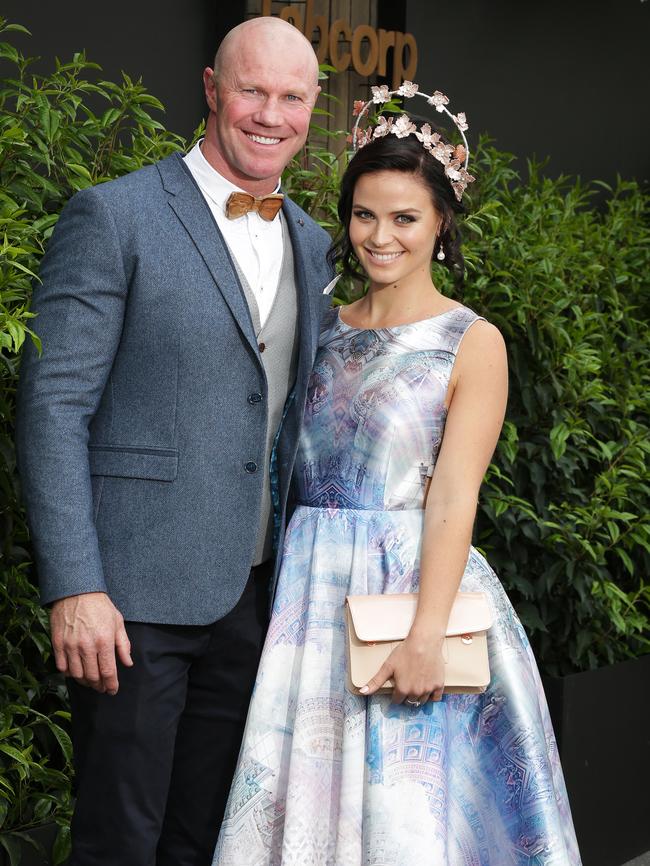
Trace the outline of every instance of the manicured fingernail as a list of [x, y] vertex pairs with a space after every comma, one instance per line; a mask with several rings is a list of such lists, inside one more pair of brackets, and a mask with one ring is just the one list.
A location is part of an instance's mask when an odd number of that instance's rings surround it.
[[359, 689], [360, 693], [365, 694], [369, 691], [369, 687], [366, 685], [362, 687]]

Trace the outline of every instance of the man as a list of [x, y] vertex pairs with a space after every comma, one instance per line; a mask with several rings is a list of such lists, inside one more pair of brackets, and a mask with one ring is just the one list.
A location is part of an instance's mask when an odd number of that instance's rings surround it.
[[333, 276], [325, 260], [329, 237], [288, 198], [274, 219], [280, 173], [304, 143], [317, 93], [318, 64], [310, 44], [295, 28], [276, 18], [257, 18], [229, 32], [203, 79], [209, 110], [205, 140], [183, 159], [179, 154], [121, 179], [77, 193], [64, 209], [44, 261], [33, 302], [43, 355], [28, 347], [23, 361], [18, 418], [20, 467], [36, 553], [43, 603], [50, 605], [53, 646], [58, 669], [70, 677], [77, 792], [73, 831], [72, 866], [179, 866], [210, 863], [240, 742], [266, 624], [272, 570], [272, 522], [268, 473], [272, 445], [284, 413], [274, 463], [278, 484], [278, 528], [281, 532], [309, 370], [316, 350], [320, 317], [329, 300], [322, 290]]

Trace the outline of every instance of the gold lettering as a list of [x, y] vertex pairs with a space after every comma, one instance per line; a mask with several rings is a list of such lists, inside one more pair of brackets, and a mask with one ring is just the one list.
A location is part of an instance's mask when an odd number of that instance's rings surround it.
[[344, 41], [349, 43], [352, 39], [352, 31], [346, 22], [342, 19], [337, 19], [331, 26], [329, 38], [329, 56], [332, 66], [338, 71], [343, 71], [349, 67], [351, 56], [350, 52], [345, 52], [339, 55], [339, 41], [342, 34], [344, 38]]
[[[379, 50], [377, 35], [376, 31], [370, 25], [360, 25], [354, 30], [352, 45], [352, 59], [355, 70], [362, 76], [369, 76], [376, 69]], [[361, 56], [361, 46], [364, 40], [368, 40], [369, 47], [367, 56], [365, 62]]]
[[[393, 48], [393, 74], [392, 89], [397, 89], [404, 79], [412, 80], [416, 73], [418, 56], [416, 41], [412, 34], [381, 30], [377, 31], [369, 25], [361, 24], [353, 31], [344, 19], [336, 19], [329, 28], [326, 15], [314, 15], [314, 0], [305, 0], [304, 19], [301, 6], [296, 4], [284, 5], [278, 16], [294, 26], [312, 43], [317, 42], [316, 52], [319, 63], [324, 63], [328, 56], [332, 65], [338, 71], [343, 71], [352, 65], [359, 74], [365, 77], [372, 75], [376, 71], [381, 77], [386, 75], [389, 49]], [[262, 0], [262, 16], [273, 16], [272, 0]], [[351, 43], [351, 51], [342, 51], [343, 43]], [[364, 43], [367, 43], [367, 56], [363, 57]]]
[[290, 5], [283, 7], [280, 13], [280, 18], [294, 25], [298, 30], [303, 31], [303, 23], [302, 10], [297, 5]]
[[385, 76], [386, 73], [387, 57], [389, 47], [395, 48], [395, 43], [396, 35], [394, 31], [386, 31], [383, 29], [379, 29], [379, 54], [377, 72], [380, 76]]

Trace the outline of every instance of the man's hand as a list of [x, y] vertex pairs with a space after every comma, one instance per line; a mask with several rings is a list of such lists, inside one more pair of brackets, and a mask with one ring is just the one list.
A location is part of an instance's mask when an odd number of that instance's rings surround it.
[[50, 613], [51, 635], [57, 669], [65, 675], [73, 678], [82, 685], [89, 686], [101, 693], [116, 694], [119, 688], [115, 649], [122, 664], [129, 667], [133, 665], [130, 653], [130, 643], [124, 625], [123, 618], [106, 593], [94, 592], [64, 598], [53, 603]]

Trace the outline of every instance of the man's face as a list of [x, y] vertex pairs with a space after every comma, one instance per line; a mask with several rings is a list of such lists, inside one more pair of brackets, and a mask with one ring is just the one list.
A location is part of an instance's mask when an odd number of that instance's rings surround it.
[[236, 55], [236, 62], [230, 62], [222, 69], [216, 85], [209, 69], [204, 74], [208, 104], [215, 115], [216, 135], [210, 139], [214, 167], [232, 183], [257, 194], [264, 194], [273, 190], [284, 168], [305, 143], [312, 110], [320, 88], [316, 85], [313, 60], [300, 44], [298, 51], [292, 39], [287, 45], [275, 44], [272, 48], [265, 39], [240, 45]]

